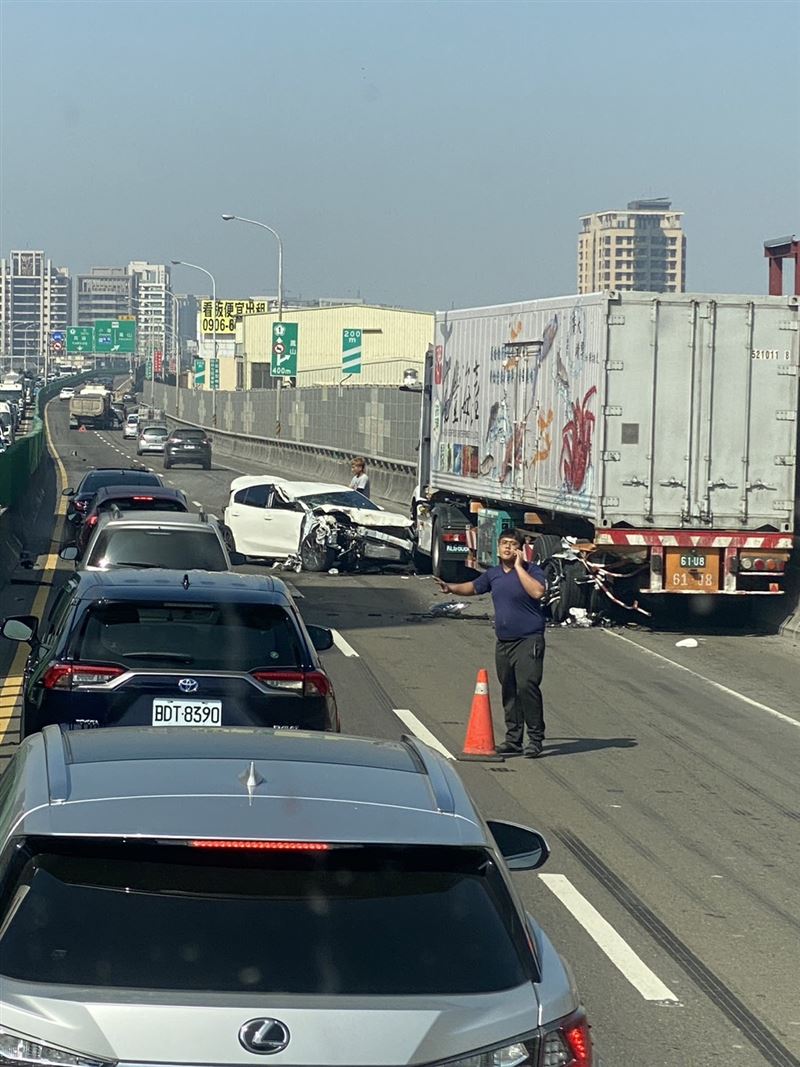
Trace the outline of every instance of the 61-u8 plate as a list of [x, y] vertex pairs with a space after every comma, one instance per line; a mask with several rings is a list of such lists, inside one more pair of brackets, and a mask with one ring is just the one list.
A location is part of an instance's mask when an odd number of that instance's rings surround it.
[[153, 702], [152, 715], [152, 726], [222, 726], [222, 700], [197, 700], [162, 698], [155, 698]]

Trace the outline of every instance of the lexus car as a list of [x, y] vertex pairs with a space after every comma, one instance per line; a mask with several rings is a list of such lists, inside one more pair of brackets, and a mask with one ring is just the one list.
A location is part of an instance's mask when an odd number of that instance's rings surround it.
[[0, 808], [0, 970], [3, 992], [0, 1050], [3, 1062], [20, 1067], [49, 1064], [83, 1067], [160, 1063], [247, 1065], [270, 1060], [288, 1067], [362, 1063], [377, 1067], [594, 1067], [589, 1023], [567, 966], [537, 918], [524, 910], [512, 881], [546, 862], [548, 846], [540, 832], [506, 822], [483, 819], [450, 762], [412, 737], [396, 741], [271, 730], [150, 728], [71, 732], [48, 728], [22, 742], [3, 778], [5, 802]]
[[286, 586], [275, 577], [221, 572], [151, 570], [144, 572], [122, 569], [109, 573], [84, 571], [74, 574], [59, 593], [48, 620], [42, 625], [32, 616], [7, 617], [0, 631], [7, 639], [30, 642], [31, 650], [25, 672], [21, 733], [24, 737], [54, 723], [70, 730], [133, 725], [225, 728], [231, 726], [298, 728], [338, 731], [339, 718], [332, 684], [316, 653], [332, 646], [332, 632], [320, 627], [306, 627]]

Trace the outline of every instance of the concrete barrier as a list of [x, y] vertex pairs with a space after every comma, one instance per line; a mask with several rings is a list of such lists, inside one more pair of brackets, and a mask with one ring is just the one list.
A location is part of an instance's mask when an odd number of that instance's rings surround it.
[[[299, 479], [347, 483], [351, 479], [350, 462], [353, 456], [351, 451], [313, 443], [258, 437], [202, 427], [213, 436], [214, 451], [230, 458], [248, 459], [263, 465], [281, 475]], [[416, 477], [416, 468], [412, 463], [388, 457], [366, 455], [367, 467], [373, 496], [390, 503], [404, 513], [409, 510]], [[170, 426], [198, 426], [168, 414], [167, 419]]]

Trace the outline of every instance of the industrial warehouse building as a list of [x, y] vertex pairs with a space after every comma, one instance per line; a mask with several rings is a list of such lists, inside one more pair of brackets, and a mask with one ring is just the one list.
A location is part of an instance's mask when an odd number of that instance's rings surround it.
[[[297, 367], [296, 384], [301, 387], [324, 385], [402, 385], [406, 370], [415, 370], [421, 381], [426, 351], [433, 341], [434, 315], [429, 313], [356, 303], [344, 305], [283, 309], [282, 322], [297, 324]], [[273, 324], [279, 321], [276, 311], [262, 314], [244, 314], [235, 327], [235, 356], [219, 344], [219, 389], [224, 390], [274, 388], [278, 380], [270, 375]], [[361, 330], [361, 360], [359, 373], [353, 373], [343, 365], [343, 333]], [[205, 335], [203, 349], [208, 352], [210, 338]], [[205, 374], [205, 389], [209, 388], [209, 375]]]

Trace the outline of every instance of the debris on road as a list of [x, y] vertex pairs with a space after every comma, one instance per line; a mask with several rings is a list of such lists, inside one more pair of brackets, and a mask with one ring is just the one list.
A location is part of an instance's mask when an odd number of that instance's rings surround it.
[[447, 603], [434, 605], [429, 612], [432, 617], [459, 617], [466, 607], [466, 602], [461, 602], [452, 601]]
[[685, 638], [677, 642], [675, 647], [682, 648], [694, 648], [698, 647], [699, 643], [696, 639], [692, 638]]

